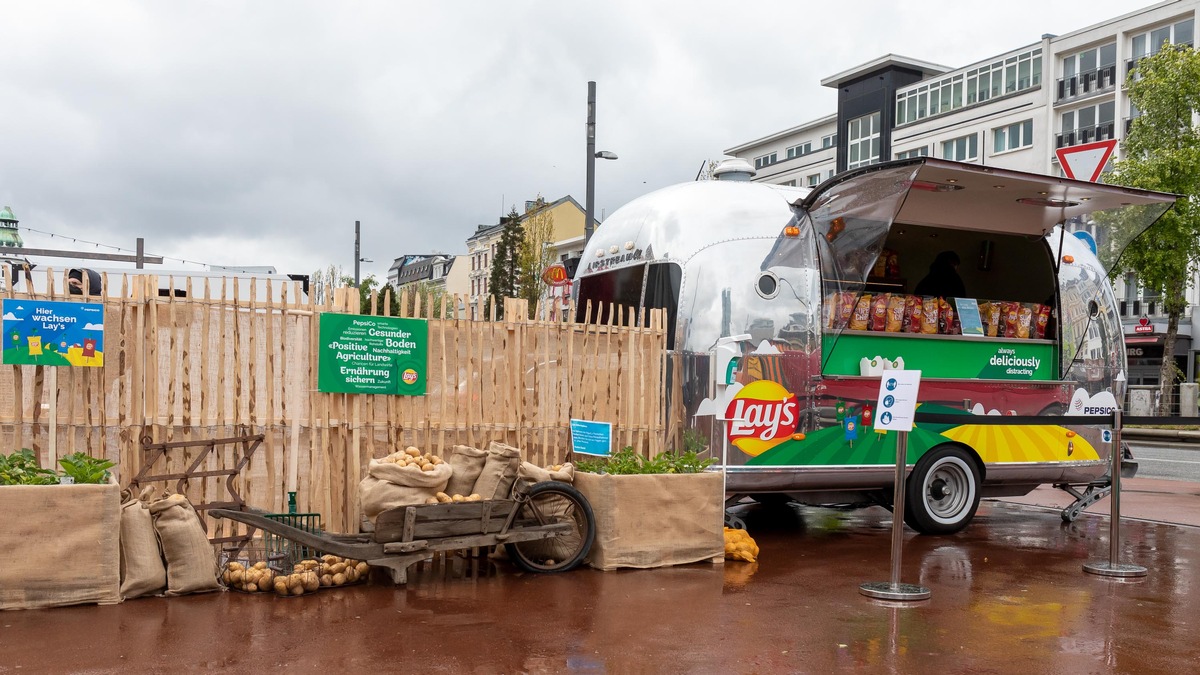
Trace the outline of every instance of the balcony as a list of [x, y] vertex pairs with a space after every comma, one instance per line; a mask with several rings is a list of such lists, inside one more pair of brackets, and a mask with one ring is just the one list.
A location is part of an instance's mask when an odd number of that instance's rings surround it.
[[1115, 138], [1115, 122], [1105, 122], [1095, 126], [1086, 127], [1064, 132], [1056, 135], [1056, 148], [1066, 147]]
[[[1147, 55], [1143, 55], [1135, 58], [1126, 60], [1126, 76], [1133, 72], [1138, 62], [1147, 57]], [[1189, 41], [1189, 42], [1176, 43], [1187, 47], [1193, 47], [1193, 43]]]
[[1110, 89], [1115, 86], [1117, 73], [1116, 64], [1100, 67], [1100, 68], [1057, 80], [1057, 101], [1065, 100]]

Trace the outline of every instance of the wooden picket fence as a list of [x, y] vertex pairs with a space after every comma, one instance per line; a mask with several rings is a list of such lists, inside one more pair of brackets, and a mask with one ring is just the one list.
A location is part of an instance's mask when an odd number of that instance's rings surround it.
[[[117, 478], [124, 486], [143, 468], [145, 443], [179, 443], [262, 433], [263, 443], [233, 486], [251, 506], [286, 513], [287, 492], [296, 492], [300, 513], [320, 513], [325, 528], [339, 532], [357, 531], [360, 521], [356, 490], [370, 459], [410, 445], [447, 456], [455, 444], [483, 447], [495, 440], [522, 448], [526, 459], [541, 466], [566, 460], [570, 418], [612, 422], [615, 443], [649, 455], [665, 449], [667, 433], [664, 424], [665, 315], [659, 310], [643, 316], [608, 306], [594, 323], [574, 323], [574, 312], [539, 306], [531, 320], [522, 301], [509, 301], [502, 321], [491, 306], [476, 308], [485, 320], [471, 321], [461, 298], [401, 298], [408, 316], [429, 320], [428, 391], [424, 397], [334, 394], [317, 392], [319, 316], [322, 312], [360, 313], [357, 289], [341, 288], [320, 305], [303, 294], [299, 282], [228, 278], [198, 280], [162, 290], [155, 275], [106, 276], [95, 295], [67, 295], [65, 275], [47, 269], [45, 291], [31, 293], [27, 282], [15, 291], [12, 277], [6, 279], [4, 298], [101, 302], [105, 305], [103, 367], [6, 366], [0, 369], [0, 441], [5, 449], [33, 448], [47, 467], [66, 454], [78, 451], [115, 460]], [[154, 473], [180, 472], [203, 452], [210, 453], [200, 467], [212, 471], [235, 466], [241, 447], [233, 444], [212, 449], [182, 448]], [[183, 490], [194, 502], [225, 499], [225, 479], [203, 478]], [[373, 296], [370, 305], [384, 315], [391, 298]]]

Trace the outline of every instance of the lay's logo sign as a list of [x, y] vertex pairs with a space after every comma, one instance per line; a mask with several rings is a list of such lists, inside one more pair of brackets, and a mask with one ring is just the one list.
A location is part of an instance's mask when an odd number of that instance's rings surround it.
[[798, 423], [799, 403], [795, 395], [776, 382], [768, 380], [759, 380], [743, 387], [730, 402], [725, 415], [729, 420], [728, 437], [732, 444], [747, 454], [756, 456], [788, 439], [795, 431]]

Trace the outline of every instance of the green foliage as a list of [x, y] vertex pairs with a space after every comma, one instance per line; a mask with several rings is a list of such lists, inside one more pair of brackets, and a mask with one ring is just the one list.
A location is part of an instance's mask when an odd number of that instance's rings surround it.
[[68, 476], [77, 484], [98, 484], [107, 482], [110, 475], [108, 469], [116, 465], [112, 461], [101, 458], [95, 458], [81, 452], [77, 452], [60, 459], [59, 463], [63, 468], [64, 475]]
[[491, 265], [490, 277], [488, 281], [488, 291], [496, 307], [497, 318], [503, 318], [504, 298], [517, 296], [519, 274], [518, 267], [518, 250], [524, 235], [521, 218], [514, 206], [508, 215], [503, 218], [503, 226]]
[[0, 485], [49, 485], [58, 483], [58, 477], [54, 471], [39, 467], [36, 458], [31, 449], [25, 448], [8, 456], [0, 454]]
[[[1200, 130], [1193, 114], [1200, 110], [1200, 54], [1188, 47], [1165, 45], [1157, 54], [1138, 61], [1127, 82], [1131, 103], [1141, 113], [1132, 120], [1130, 132], [1123, 145], [1124, 159], [1115, 162], [1113, 171], [1103, 177], [1105, 182], [1178, 194], [1183, 197], [1146, 234], [1130, 243], [1113, 274], [1132, 270], [1146, 289], [1159, 294], [1168, 319], [1167, 350], [1173, 345], [1178, 323], [1187, 306], [1186, 289], [1200, 262], [1200, 171]], [[1165, 358], [1161, 380], [1165, 390], [1173, 385], [1174, 379], [1168, 369], [1174, 362]], [[1122, 222], [1114, 222], [1120, 238]]]
[[606, 459], [582, 460], [576, 462], [575, 467], [578, 471], [592, 473], [618, 475], [647, 474], [700, 473], [716, 461], [713, 459], [701, 459], [694, 450], [686, 452], [681, 455], [674, 452], [663, 452], [648, 460], [635, 452], [632, 447], [626, 447]]
[[554, 262], [554, 250], [548, 245], [554, 242], [554, 217], [542, 195], [538, 194], [534, 203], [524, 216], [522, 237], [517, 248], [517, 285], [515, 291], [515, 297], [526, 299], [531, 318], [535, 312], [538, 301], [546, 290], [542, 277], [545, 268]]

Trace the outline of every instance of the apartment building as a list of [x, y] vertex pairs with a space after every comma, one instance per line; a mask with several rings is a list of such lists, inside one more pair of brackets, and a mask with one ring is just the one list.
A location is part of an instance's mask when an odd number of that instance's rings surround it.
[[[838, 90], [837, 112], [727, 149], [725, 154], [752, 162], [757, 172], [754, 180], [786, 185], [815, 186], [837, 172], [894, 159], [929, 156], [1052, 175], [1063, 175], [1055, 149], [1115, 138], [1117, 158], [1121, 156], [1121, 142], [1138, 112], [1131, 104], [1124, 83], [1139, 59], [1156, 53], [1163, 44], [1193, 44], [1199, 0], [1171, 0], [1133, 11], [1060, 36], [1045, 34], [1040, 40], [961, 67], [951, 67], [891, 53], [820, 80], [821, 85]], [[1157, 297], [1141, 288], [1133, 274], [1115, 283], [1125, 325], [1130, 385], [1157, 385], [1167, 321]], [[1200, 337], [1200, 282], [1190, 284], [1188, 318], [1182, 322], [1174, 356], [1189, 382], [1200, 381], [1200, 344], [1193, 345], [1193, 336]]]

